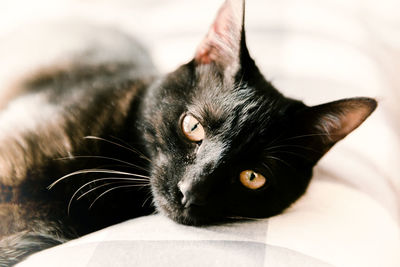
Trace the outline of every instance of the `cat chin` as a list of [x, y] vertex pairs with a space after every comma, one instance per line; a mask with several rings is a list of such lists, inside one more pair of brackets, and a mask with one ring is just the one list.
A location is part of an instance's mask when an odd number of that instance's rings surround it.
[[219, 220], [215, 218], [214, 219], [210, 218], [202, 217], [196, 217], [192, 215], [189, 215], [189, 213], [185, 211], [182, 212], [178, 214], [173, 214], [169, 213], [169, 214], [162, 213], [174, 221], [180, 224], [191, 226], [202, 226], [215, 225], [223, 223], [222, 220]]
[[210, 216], [209, 212], [203, 208], [193, 207], [189, 208], [185, 208], [178, 205], [174, 206], [170, 204], [167, 200], [161, 197], [156, 197], [155, 203], [156, 209], [158, 212], [167, 217], [180, 224], [195, 226], [209, 225], [218, 224], [222, 222], [221, 218], [215, 217]]
[[191, 215], [189, 210], [184, 208], [173, 207], [167, 203], [162, 204], [158, 204], [156, 200], [156, 208], [158, 212], [178, 223], [186, 225], [200, 225], [205, 224], [198, 219], [197, 219], [192, 215]]

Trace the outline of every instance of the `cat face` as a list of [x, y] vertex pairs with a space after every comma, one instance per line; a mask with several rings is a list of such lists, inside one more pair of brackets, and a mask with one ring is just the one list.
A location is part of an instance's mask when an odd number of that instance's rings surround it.
[[207, 35], [198, 48], [193, 60], [166, 76], [150, 88], [145, 98], [143, 112], [144, 121], [142, 129], [152, 163], [151, 181], [154, 200], [157, 209], [177, 222], [196, 225], [220, 222], [239, 217], [261, 218], [271, 216], [284, 210], [304, 193], [311, 178], [313, 166], [328, 149], [362, 123], [376, 107], [376, 101], [366, 98], [347, 99], [313, 107], [309, 107], [301, 102], [285, 97], [264, 79], [247, 51], [243, 26], [243, 1], [228, 1], [224, 3]]

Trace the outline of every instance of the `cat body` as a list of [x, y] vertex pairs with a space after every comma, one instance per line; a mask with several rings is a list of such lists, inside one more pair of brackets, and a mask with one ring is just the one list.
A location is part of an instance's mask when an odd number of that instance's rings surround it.
[[[376, 102], [369, 98], [352, 98], [310, 107], [300, 101], [285, 97], [263, 77], [246, 48], [244, 25], [244, 5], [243, 1], [227, 0], [221, 8], [207, 35], [200, 44], [193, 59], [167, 75], [159, 76], [146, 52], [135, 41], [120, 33], [132, 57], [121, 60], [112, 57], [94, 61], [93, 47], [61, 65], [44, 68], [18, 84], [18, 93], [8, 100], [0, 115], [0, 246], [0, 266], [9, 266], [40, 250], [124, 220], [158, 211], [179, 223], [194, 225], [221, 223], [240, 218], [264, 218], [280, 213], [298, 199], [306, 190], [312, 175], [312, 168], [332, 146], [361, 124], [375, 110]], [[98, 55], [104, 54], [100, 48]]]
[[[117, 136], [127, 141], [131, 140], [138, 142], [140, 134], [136, 131], [138, 102], [144, 91], [155, 78], [156, 71], [146, 51], [134, 40], [119, 31], [83, 25], [89, 31], [98, 30], [90, 36], [97, 42], [83, 49], [74, 51], [73, 55], [60, 63], [60, 57], [54, 53], [55, 63], [49, 63], [18, 83], [19, 95], [15, 95], [3, 109], [0, 116], [1, 134], [0, 224], [0, 266], [7, 266], [18, 261], [30, 253], [124, 220], [152, 212], [153, 208], [149, 208], [150, 201], [142, 208], [143, 203], [150, 193], [144, 189], [134, 191], [123, 197], [124, 193], [115, 195], [108, 208], [101, 204], [102, 199], [88, 211], [88, 207], [95, 198], [75, 202], [68, 215], [67, 209], [70, 198], [79, 187], [92, 180], [114, 176], [124, 176], [113, 173], [86, 173], [64, 183], [49, 190], [48, 186], [63, 175], [82, 169], [103, 169], [120, 163], [125, 159], [145, 167], [147, 163], [136, 154], [122, 146], [115, 146], [112, 142], [121, 142], [116, 139], [112, 141], [103, 141], [99, 139], [89, 139], [89, 136], [107, 136], [107, 140]], [[111, 52], [108, 44], [100, 44], [105, 37], [111, 38], [115, 42], [119, 42], [119, 48], [130, 47], [124, 58], [114, 54], [108, 57], [103, 54]], [[88, 184], [86, 191], [100, 185], [101, 182]], [[132, 165], [131, 168], [118, 167], [119, 171], [132, 171]], [[70, 35], [78, 39], [81, 35], [71, 31]], [[136, 175], [144, 171], [133, 167]], [[54, 26], [43, 35], [52, 33]], [[118, 160], [106, 159], [117, 155]], [[116, 182], [121, 180], [108, 180], [108, 182]], [[62, 22], [59, 27], [66, 28]]]

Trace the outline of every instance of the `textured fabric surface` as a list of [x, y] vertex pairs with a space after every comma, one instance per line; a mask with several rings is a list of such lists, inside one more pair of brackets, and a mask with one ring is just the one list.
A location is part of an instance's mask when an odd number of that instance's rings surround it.
[[[246, 4], [246, 21], [248, 45], [251, 53], [268, 79], [287, 95], [304, 100], [309, 105], [352, 96], [370, 96], [379, 99], [379, 108], [363, 125], [328, 153], [316, 167], [314, 179], [306, 195], [283, 214], [269, 219], [216, 227], [196, 228], [178, 225], [158, 215], [131, 220], [36, 255], [20, 266], [173, 266], [400, 266], [400, 163], [400, 122], [399, 118], [400, 82], [398, 71], [400, 67], [400, 2], [396, 0], [248, 0]], [[119, 0], [65, 1], [42, 0], [30, 1], [17, 0], [0, 2], [0, 39], [18, 26], [44, 19], [65, 18], [69, 20], [82, 20], [114, 26], [137, 36], [151, 52], [161, 71], [168, 71], [191, 58], [197, 45], [205, 34], [222, 1], [206, 0], [186, 1], [180, 0], [160, 1]], [[47, 63], [47, 59], [35, 50], [35, 56], [27, 58], [9, 57], [3, 59], [0, 69], [0, 85], [5, 86], [15, 77], [22, 75], [38, 65]], [[59, 54], [69, 47], [70, 42], [57, 42], [53, 35], [48, 42], [49, 47], [59, 47]], [[11, 45], [2, 50], [8, 54], [17, 47]], [[30, 47], [21, 42], [27, 51]]]
[[285, 213], [274, 218], [217, 226], [195, 227], [179, 225], [161, 215], [156, 215], [135, 219], [116, 225], [35, 255], [18, 266], [167, 266], [308, 266], [312, 267], [327, 266], [398, 266], [400, 262], [398, 253], [400, 246], [398, 227], [384, 208], [367, 195], [349, 187], [328, 181], [315, 180], [306, 195]]

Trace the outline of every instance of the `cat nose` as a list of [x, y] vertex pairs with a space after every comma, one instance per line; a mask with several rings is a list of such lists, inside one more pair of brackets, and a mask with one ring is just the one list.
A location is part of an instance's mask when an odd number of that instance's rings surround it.
[[178, 183], [178, 187], [182, 195], [181, 202], [182, 205], [186, 208], [190, 207], [191, 206], [202, 206], [205, 204], [205, 200], [202, 196], [202, 194], [199, 194], [193, 191], [193, 185], [185, 181], [181, 181]]

